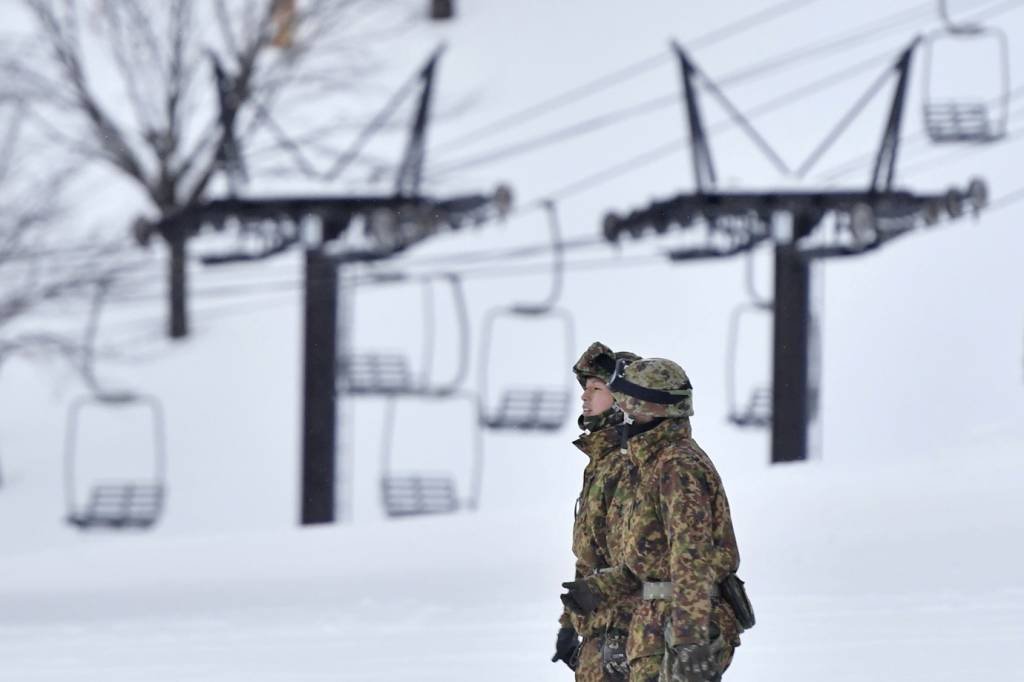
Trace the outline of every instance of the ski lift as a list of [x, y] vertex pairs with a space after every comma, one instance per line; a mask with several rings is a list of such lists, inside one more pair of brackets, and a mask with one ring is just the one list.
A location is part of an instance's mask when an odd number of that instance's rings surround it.
[[755, 315], [772, 314], [772, 307], [770, 303], [759, 302], [741, 304], [733, 310], [730, 320], [727, 348], [727, 367], [728, 419], [734, 425], [741, 427], [769, 428], [772, 423], [772, 390], [770, 386], [757, 386], [752, 390], [746, 403], [741, 406], [737, 399], [736, 369], [738, 358], [738, 342], [740, 323], [743, 318]]
[[[162, 513], [166, 490], [165, 479], [166, 463], [163, 412], [161, 405], [154, 396], [126, 392], [99, 392], [79, 398], [73, 403], [68, 416], [65, 450], [65, 497], [68, 522], [82, 529], [101, 527], [110, 529], [149, 528], [157, 521]], [[141, 479], [96, 482], [91, 487], [87, 499], [80, 502], [77, 498], [76, 466], [78, 454], [77, 440], [82, 415], [87, 407], [116, 410], [142, 405], [149, 411], [154, 436], [151, 475]]]
[[751, 302], [738, 305], [731, 314], [727, 342], [727, 382], [728, 420], [733, 424], [740, 427], [769, 428], [772, 423], [773, 392], [771, 386], [758, 386], [753, 388], [746, 403], [741, 406], [736, 398], [737, 392], [736, 370], [738, 362], [738, 343], [741, 321], [745, 318], [767, 314], [773, 314], [773, 302], [757, 294], [753, 273], [753, 251], [747, 254], [746, 267], [746, 285]]
[[[388, 398], [383, 424], [381, 459], [381, 500], [385, 513], [390, 517], [403, 517], [447, 513], [452, 513], [461, 509], [475, 510], [479, 502], [483, 466], [481, 429], [475, 419], [469, 421], [473, 435], [473, 449], [469, 470], [468, 496], [459, 498], [455, 476], [449, 473], [427, 472], [410, 472], [398, 473], [392, 470], [392, 457], [397, 397]], [[476, 405], [474, 396], [464, 394], [458, 397], [465, 398], [473, 409]]]
[[478, 398], [480, 424], [486, 428], [494, 430], [549, 431], [560, 429], [569, 417], [572, 391], [571, 374], [566, 372], [567, 381], [561, 386], [544, 385], [508, 387], [502, 390], [496, 406], [489, 405], [488, 390], [491, 366], [491, 342], [496, 322], [501, 319], [519, 320], [546, 317], [554, 318], [559, 321], [566, 360], [565, 367], [571, 367], [574, 361], [574, 322], [571, 313], [563, 308], [556, 307], [563, 283], [564, 251], [556, 209], [552, 202], [544, 204], [547, 209], [553, 256], [551, 286], [546, 298], [538, 302], [529, 302], [493, 308], [486, 314], [482, 327]]
[[[1009, 48], [1007, 36], [1002, 30], [971, 23], [957, 23], [950, 18], [946, 0], [939, 0], [939, 9], [945, 28], [927, 39], [925, 50], [925, 75], [923, 89], [925, 129], [931, 140], [937, 143], [989, 143], [999, 140], [1006, 135], [1010, 100]], [[972, 98], [936, 96], [935, 87], [940, 78], [948, 80], [948, 73], [935, 65], [936, 58], [946, 53], [961, 54], [964, 49], [972, 46], [992, 49], [994, 58], [989, 69], [998, 78], [999, 85], [994, 97], [987, 99], [976, 96]]]
[[436, 328], [433, 290], [430, 280], [423, 280], [424, 326], [419, 377], [415, 377], [407, 357], [401, 354], [376, 352], [346, 354], [339, 364], [339, 375], [342, 390], [348, 394], [385, 396], [404, 395], [426, 395], [442, 397], [453, 394], [464, 381], [468, 368], [469, 344], [469, 319], [461, 278], [452, 272], [441, 275], [447, 284], [457, 321], [458, 343], [455, 349], [457, 364], [454, 374], [446, 381], [437, 381], [431, 376], [435, 357]]
[[[124, 390], [114, 391], [101, 388], [96, 379], [93, 368], [93, 349], [98, 323], [99, 311], [109, 283], [102, 283], [98, 286], [86, 332], [85, 351], [81, 372], [92, 393], [74, 400], [69, 410], [65, 435], [64, 490], [67, 522], [81, 529], [99, 528], [116, 529], [145, 529], [151, 527], [161, 516], [166, 495], [166, 460], [163, 409], [158, 399], [153, 396]], [[78, 500], [77, 464], [79, 455], [78, 440], [82, 417], [87, 408], [118, 411], [140, 406], [147, 410], [153, 435], [152, 465], [149, 474], [142, 478], [93, 482], [85, 500]]]

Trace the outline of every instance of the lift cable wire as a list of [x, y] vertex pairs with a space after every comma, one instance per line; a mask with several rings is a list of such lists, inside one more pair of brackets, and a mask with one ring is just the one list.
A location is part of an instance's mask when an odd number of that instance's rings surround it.
[[[660, 110], [674, 104], [678, 98], [674, 93], [597, 116], [541, 135], [468, 158], [456, 159], [431, 170], [431, 174], [446, 174], [456, 170], [527, 151], [598, 130], [628, 119]], [[866, 41], [875, 40], [930, 11], [932, 4], [930, 0], [908, 11], [904, 10], [864, 25], [836, 38], [785, 53], [768, 63], [730, 74], [719, 80], [719, 85], [724, 86], [762, 76], [767, 73], [791, 66], [821, 54], [863, 45]], [[778, 15], [778, 9], [788, 10], [819, 0], [799, 0], [781, 4], [778, 8], [769, 8], [736, 22], [735, 31], [731, 25], [690, 42], [690, 47], [712, 44]], [[307, 157], [295, 158], [298, 147], [292, 143], [286, 150], [299, 165], [299, 170], [312, 177], [336, 178], [335, 168], [323, 175], [312, 171]], [[621, 69], [610, 76], [635, 75], [664, 60], [665, 55], [658, 55]], [[567, 103], [577, 101], [590, 87], [604, 82], [608, 77], [602, 78], [574, 89], [545, 102], [559, 101]], [[504, 130], [508, 126], [498, 126], [504, 121], [518, 118], [519, 114], [544, 108], [545, 101], [526, 110], [512, 114], [485, 127], [490, 128], [497, 126]], [[361, 135], [352, 152], [342, 155], [348, 164], [356, 159], [369, 135]], [[383, 121], [377, 120], [369, 128], [376, 133]], [[479, 130], [468, 133], [465, 137], [479, 137]], [[443, 148], [452, 148], [456, 140], [444, 144]], [[432, 154], [443, 147], [437, 147], [430, 150]]]
[[[560, 94], [550, 99], [504, 117], [492, 123], [429, 150], [431, 155], [440, 150], [449, 149], [468, 140], [487, 136], [489, 132], [502, 131], [566, 104], [578, 101], [581, 97], [601, 90], [645, 72], [669, 59], [667, 55], [660, 53], [593, 81]], [[789, 0], [750, 15], [693, 40], [690, 44], [695, 47], [716, 43], [802, 6], [812, 4], [821, 0]], [[598, 116], [592, 119], [570, 126], [576, 135], [596, 130], [626, 119], [663, 108], [677, 101], [677, 97], [673, 94]], [[311, 177], [324, 177], [331, 179], [337, 176], [336, 167], [324, 174], [316, 172], [307, 156], [302, 155], [297, 144], [289, 140], [287, 144], [278, 139], [279, 146], [284, 148], [303, 173]], [[369, 136], [376, 132], [386, 121], [387, 116], [379, 116], [357, 140], [349, 153], [341, 155], [346, 164], [355, 160]], [[555, 131], [546, 136], [551, 142], [560, 139], [565, 133]], [[384, 109], [389, 112], [400, 96], [396, 96]], [[525, 143], [528, 149], [538, 144], [540, 140]], [[278, 147], [267, 147], [260, 152], [278, 151]], [[321, 132], [329, 132], [336, 127], [333, 123], [330, 128], [323, 128]], [[870, 34], [864, 33], [860, 38], [869, 38]], [[403, 86], [399, 94], [407, 90]]]
[[[548, 148], [553, 142], [565, 141], [641, 115], [649, 114], [672, 106], [678, 102], [678, 94], [672, 93], [609, 112], [516, 142], [460, 159], [455, 159], [431, 169], [433, 175], [443, 175], [527, 152], [537, 148]], [[761, 64], [725, 75], [713, 81], [720, 88], [765, 76], [771, 72], [799, 65], [824, 54], [857, 48], [872, 40], [876, 40], [905, 25], [915, 23], [924, 15], [933, 11], [934, 2], [926, 2], [910, 11], [901, 11], [877, 21], [870, 22], [837, 37], [785, 53], [777, 58]], [[972, 19], [986, 19], [1021, 4], [1021, 0], [1004, 0], [1003, 2], [978, 12]], [[891, 52], [887, 50], [884, 55], [888, 58]]]
[[[430, 149], [431, 154], [501, 133], [542, 115], [576, 102], [582, 98], [605, 90], [649, 71], [669, 61], [670, 55], [659, 52], [615, 71], [512, 113], [439, 144]], [[757, 11], [688, 41], [688, 45], [695, 49], [712, 45], [724, 41], [750, 29], [819, 1], [815, 0], [787, 0]]]
[[[576, 102], [582, 97], [599, 91], [647, 71], [669, 59], [663, 52], [617, 70], [617, 71], [512, 114], [430, 149], [430, 155], [469, 141], [490, 136], [490, 133], [501, 132], [563, 105]], [[530, 140], [515, 145], [531, 148], [545, 140], [583, 134], [633, 117], [662, 109], [677, 102], [678, 96], [671, 94], [601, 115], [540, 136], [533, 145]], [[697, 48], [718, 42], [800, 6], [811, 4], [820, 0], [796, 0], [765, 9], [687, 43], [689, 48]], [[877, 38], [886, 30], [892, 30], [913, 19], [904, 12], [898, 12], [841, 38], [843, 45], [855, 45]], [[765, 68], [748, 69], [728, 76], [722, 81], [723, 85], [761, 75], [765, 72], [785, 67], [796, 61], [831, 49], [831, 43], [812, 45], [806, 54], [801, 55], [799, 50], [786, 53]], [[301, 137], [307, 144], [338, 128], [337, 124], [331, 124]], [[933, 3], [928, 1], [914, 9], [915, 15], [926, 13]], [[246, 154], [250, 156], [279, 150], [277, 145]], [[303, 157], [300, 167], [308, 169], [307, 159]], [[294, 156], [294, 149], [289, 149], [290, 154]]]

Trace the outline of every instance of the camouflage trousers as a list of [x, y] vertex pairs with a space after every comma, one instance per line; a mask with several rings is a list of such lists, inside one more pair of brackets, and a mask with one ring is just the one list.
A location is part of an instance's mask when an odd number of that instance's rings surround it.
[[623, 665], [625, 661], [624, 635], [613, 635], [607, 636], [585, 637], [577, 654], [575, 676], [576, 682], [625, 682], [629, 679], [626, 673], [617, 674], [609, 671], [606, 662], [613, 654], [611, 647], [620, 655]]
[[[653, 655], [631, 660], [629, 682], [667, 682], [662, 679], [663, 655]], [[727, 644], [720, 653], [719, 661], [720, 667], [719, 679], [721, 678], [721, 674], [725, 672], [731, 663], [735, 649]]]

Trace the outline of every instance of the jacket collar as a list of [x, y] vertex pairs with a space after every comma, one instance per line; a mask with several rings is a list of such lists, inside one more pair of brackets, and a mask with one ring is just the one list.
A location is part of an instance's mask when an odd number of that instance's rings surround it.
[[653, 461], [665, 446], [678, 441], [690, 438], [692, 432], [689, 418], [669, 418], [663, 420], [657, 425], [630, 438], [628, 442], [629, 453], [636, 466], [641, 467]]
[[595, 432], [585, 433], [582, 434], [572, 443], [592, 460], [610, 451], [618, 446], [618, 431], [616, 427], [612, 426]]

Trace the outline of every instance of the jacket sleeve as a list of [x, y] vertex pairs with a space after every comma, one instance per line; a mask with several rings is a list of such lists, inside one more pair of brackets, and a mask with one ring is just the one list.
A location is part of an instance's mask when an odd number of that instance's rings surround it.
[[718, 564], [713, 536], [713, 496], [704, 471], [682, 458], [670, 458], [663, 463], [659, 478], [660, 508], [668, 542], [670, 578], [673, 584], [670, 608], [670, 624], [669, 643], [673, 645], [689, 643], [706, 643], [709, 639], [712, 591], [717, 582], [714, 564]]
[[[563, 628], [572, 628], [578, 632], [581, 628], [584, 617], [570, 612], [567, 607], [563, 607], [563, 611], [559, 619], [559, 625]], [[579, 566], [579, 562], [577, 562], [577, 567], [573, 579], [578, 580], [583, 576]]]
[[614, 602], [637, 593], [641, 588], [641, 582], [624, 564], [604, 569], [599, 573], [583, 578], [587, 585], [598, 592], [605, 602]]

